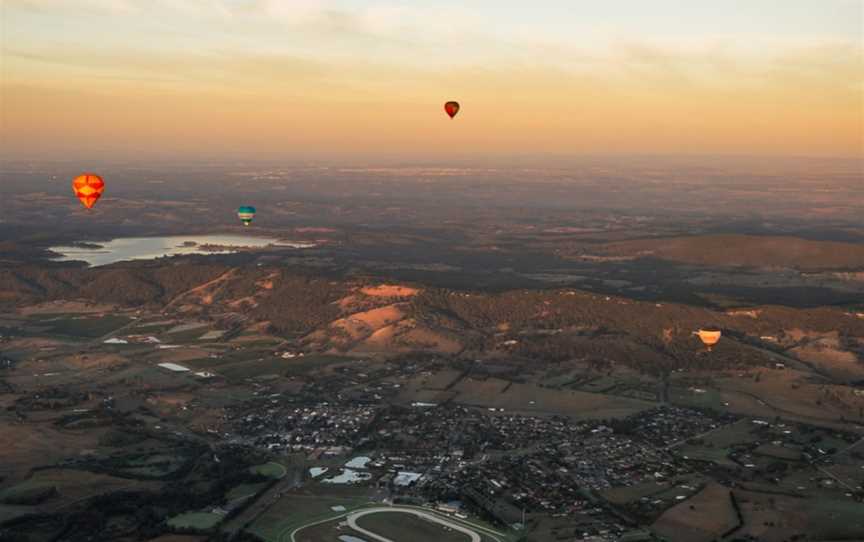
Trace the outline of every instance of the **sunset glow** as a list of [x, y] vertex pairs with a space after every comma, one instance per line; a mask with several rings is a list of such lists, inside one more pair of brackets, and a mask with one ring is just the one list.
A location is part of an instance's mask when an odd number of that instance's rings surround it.
[[[715, 153], [861, 156], [864, 86], [861, 27], [862, 3], [857, 0], [616, 1], [540, 1], [528, 12], [516, 1], [398, 3], [390, 1], [242, 0], [4, 0], [3, 5], [2, 156], [72, 158], [110, 152], [120, 156], [204, 157], [228, 154], [255, 156], [357, 153], [434, 156], [450, 153]], [[442, 103], [457, 98], [463, 109], [453, 122], [443, 112]]]

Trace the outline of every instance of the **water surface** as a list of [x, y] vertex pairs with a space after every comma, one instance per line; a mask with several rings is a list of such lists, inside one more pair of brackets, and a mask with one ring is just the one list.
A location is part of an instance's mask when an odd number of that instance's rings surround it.
[[[52, 251], [60, 254], [59, 261], [84, 261], [92, 266], [106, 265], [120, 261], [150, 259], [166, 256], [197, 254], [226, 254], [235, 252], [242, 248], [263, 248], [269, 246], [300, 248], [308, 248], [316, 245], [309, 243], [301, 243], [281, 242], [277, 239], [239, 235], [192, 235], [188, 236], [175, 236], [120, 238], [98, 243], [99, 248], [87, 248], [71, 246], [61, 246], [51, 247]], [[202, 246], [213, 245], [214, 249], [203, 250]]]

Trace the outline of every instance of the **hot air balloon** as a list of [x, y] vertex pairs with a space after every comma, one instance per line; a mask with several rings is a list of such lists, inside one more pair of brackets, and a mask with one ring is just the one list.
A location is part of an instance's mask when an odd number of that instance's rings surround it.
[[104, 190], [105, 184], [102, 178], [98, 175], [91, 173], [83, 173], [75, 178], [72, 183], [73, 190], [75, 195], [87, 209], [91, 209], [101, 196]]
[[458, 102], [454, 101], [447, 101], [444, 106], [444, 110], [452, 120], [460, 110], [460, 106]]
[[713, 347], [718, 343], [722, 335], [721, 331], [717, 329], [713, 329], [707, 330], [701, 329], [695, 332], [694, 332], [700, 339], [707, 348], [708, 351], [711, 351]]
[[237, 213], [244, 226], [249, 226], [253, 220], [256, 213], [255, 207], [249, 206], [242, 206], [238, 208]]

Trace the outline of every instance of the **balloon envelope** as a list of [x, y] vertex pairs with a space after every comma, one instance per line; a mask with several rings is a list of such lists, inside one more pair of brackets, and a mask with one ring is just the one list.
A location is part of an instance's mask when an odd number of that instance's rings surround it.
[[237, 212], [238, 216], [245, 226], [250, 225], [253, 220], [256, 213], [255, 207], [249, 206], [240, 206]]
[[72, 183], [73, 191], [75, 195], [87, 209], [91, 209], [101, 196], [104, 190], [105, 184], [102, 178], [98, 175], [91, 173], [83, 173], [75, 178]]
[[700, 339], [709, 349], [718, 343], [723, 333], [719, 330], [704, 330], [700, 329], [696, 334]]
[[460, 110], [460, 106], [458, 102], [454, 101], [447, 101], [444, 106], [445, 112], [449, 115], [452, 120], [455, 116]]

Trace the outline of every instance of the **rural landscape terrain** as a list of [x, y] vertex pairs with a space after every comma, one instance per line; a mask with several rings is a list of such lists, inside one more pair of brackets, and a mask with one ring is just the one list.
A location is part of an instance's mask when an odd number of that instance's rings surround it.
[[[860, 161], [806, 159], [744, 162], [652, 158], [525, 161], [514, 158], [509, 166], [403, 164], [104, 164], [112, 182], [96, 209], [87, 211], [69, 196], [68, 177], [77, 164], [4, 163], [0, 227], [0, 540], [14, 542], [108, 541], [425, 542], [681, 541], [847, 541], [864, 539], [864, 186]], [[120, 253], [113, 239], [213, 234], [274, 240], [237, 246], [187, 241], [191, 253], [159, 257]], [[258, 207], [254, 224], [243, 228], [234, 212], [241, 203]], [[720, 343], [708, 350], [693, 333], [701, 329], [722, 330]]]

